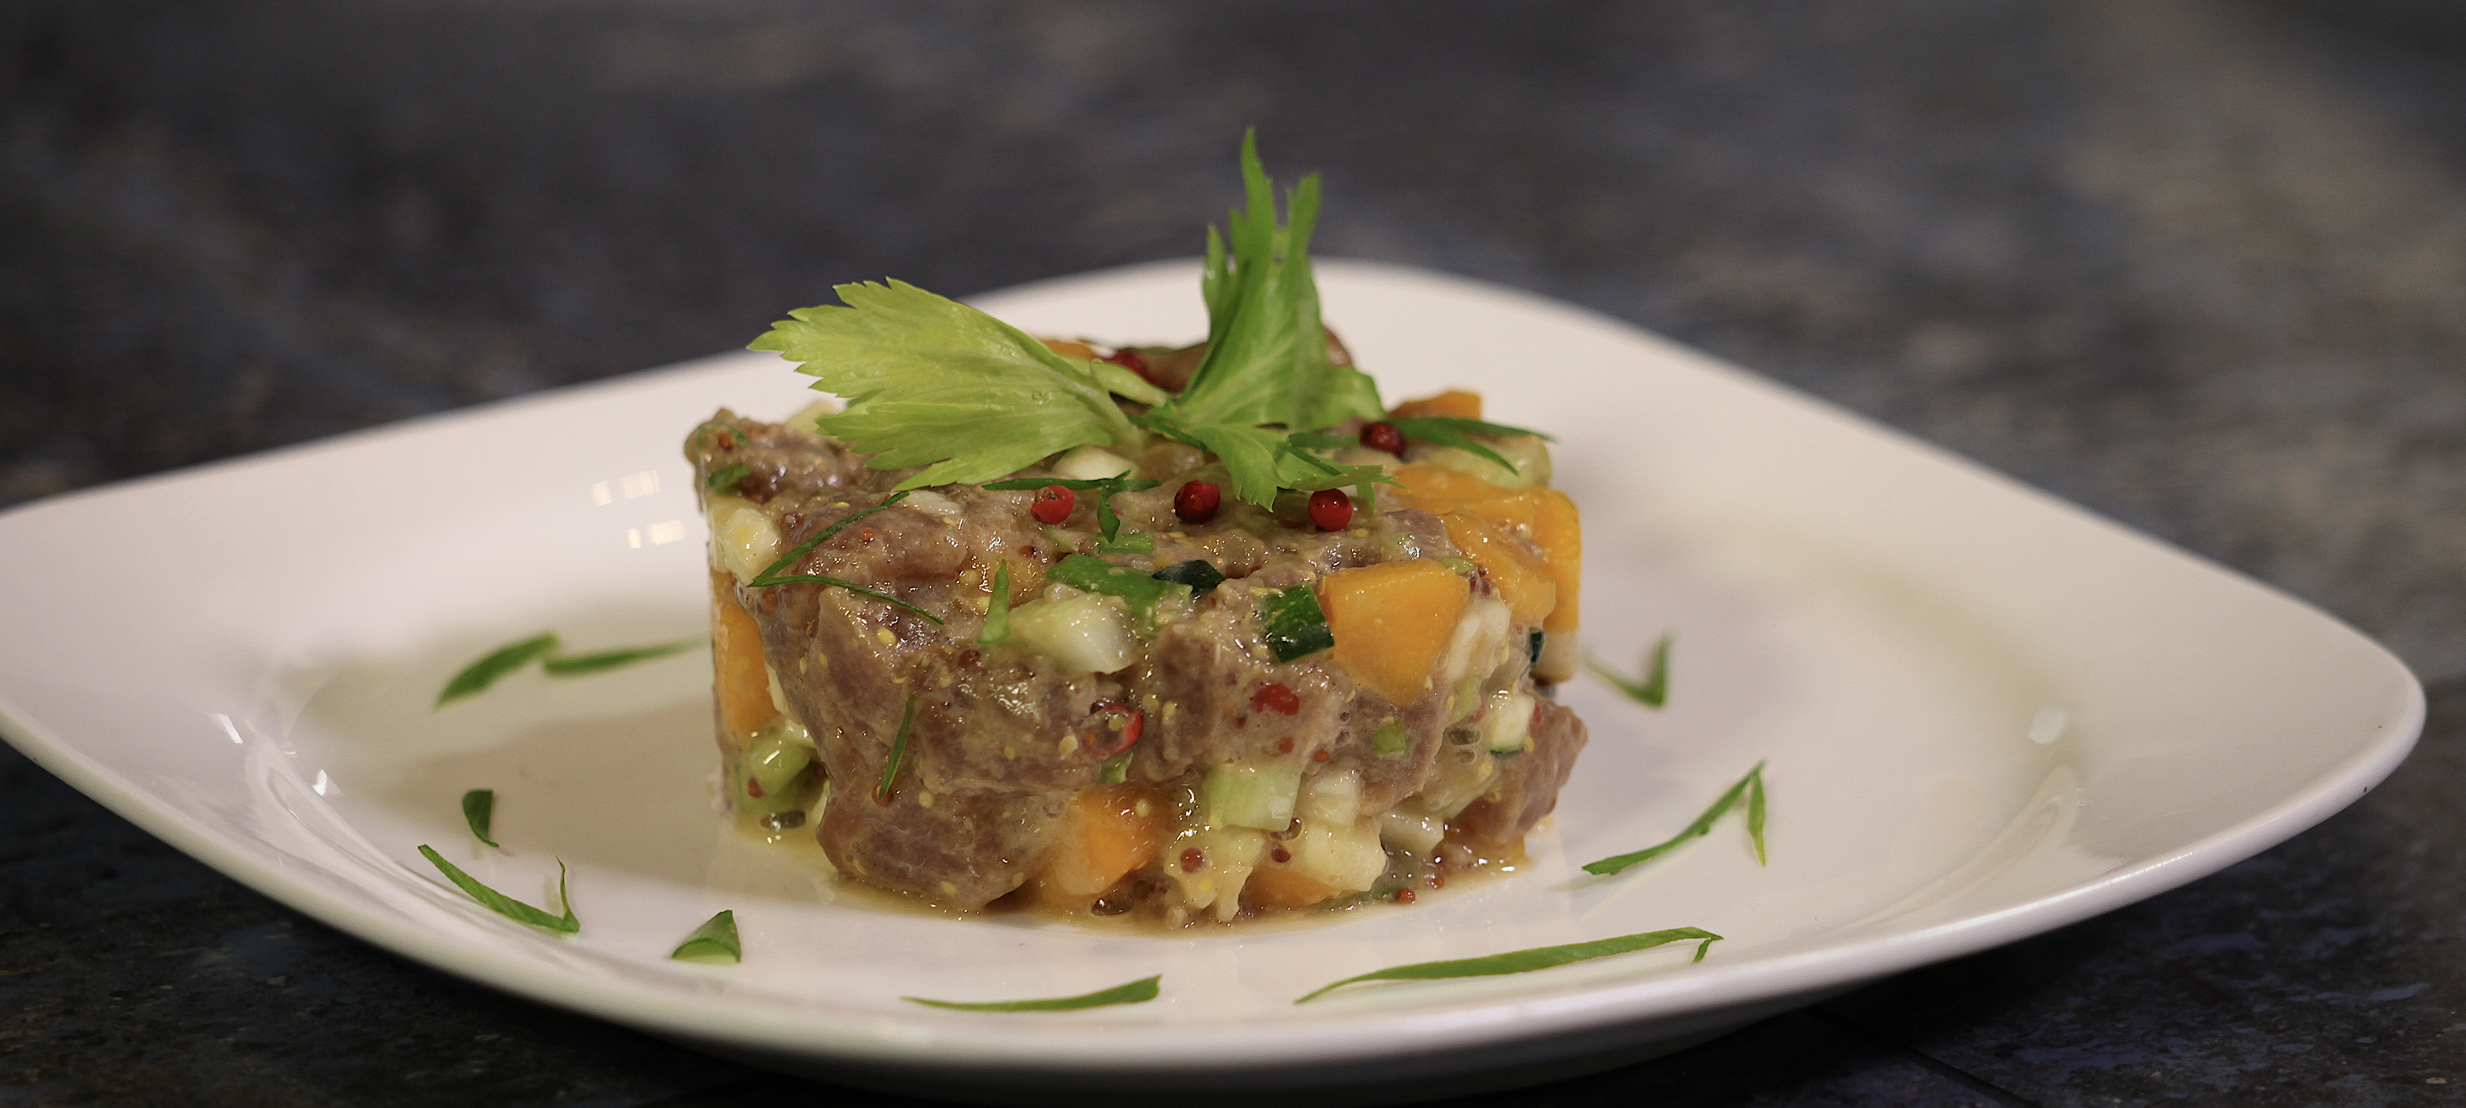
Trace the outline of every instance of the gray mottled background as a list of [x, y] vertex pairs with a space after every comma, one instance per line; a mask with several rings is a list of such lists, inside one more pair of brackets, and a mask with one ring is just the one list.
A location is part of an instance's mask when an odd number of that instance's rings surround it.
[[[1678, 1056], [1521, 1095], [1554, 1105], [2403, 1104], [2455, 1102], [2466, 1084], [2465, 817], [2456, 801], [2466, 690], [2466, 6], [2432, 0], [2014, 0], [1617, 4], [819, 4], [594, 0], [146, 3], [23, 0], [0, 8], [0, 504], [735, 347], [833, 282], [891, 274], [951, 294], [1196, 250], [1196, 228], [1234, 200], [1233, 141], [1256, 124], [1273, 168], [1328, 175], [1320, 252], [1426, 265], [1538, 290], [1659, 330], [1925, 437], [2303, 596], [2391, 644], [2431, 689], [2432, 720], [2416, 758], [2356, 808], [2273, 852], [2173, 894], [2027, 943], [1901, 978]], [[630, 1105], [885, 1099], [769, 1077], [437, 976], [326, 930], [190, 862], [0, 750], [0, 1104]], [[166, 542], [132, 519], [121, 542]]]

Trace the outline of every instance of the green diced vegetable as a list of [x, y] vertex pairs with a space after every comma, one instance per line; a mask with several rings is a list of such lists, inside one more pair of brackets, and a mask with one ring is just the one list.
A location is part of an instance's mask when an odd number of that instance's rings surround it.
[[1288, 762], [1230, 762], [1208, 768], [1199, 788], [1199, 808], [1203, 821], [1210, 827], [1238, 826], [1267, 831], [1284, 831], [1292, 824], [1301, 781], [1302, 765], [1296, 760]]
[[722, 910], [700, 926], [676, 947], [670, 956], [674, 960], [711, 964], [736, 964], [742, 961], [742, 949], [732, 910]]
[[1285, 662], [1333, 647], [1334, 639], [1318, 600], [1309, 585], [1297, 585], [1270, 593], [1260, 604], [1267, 642], [1278, 661]]
[[1154, 549], [1154, 539], [1151, 534], [1144, 532], [1129, 532], [1107, 539], [1100, 539], [1097, 545], [1099, 551], [1105, 553], [1151, 553]]
[[1373, 752], [1383, 757], [1403, 753], [1410, 745], [1409, 735], [1398, 720], [1391, 719], [1381, 723], [1373, 734]]
[[1193, 559], [1159, 569], [1150, 575], [1158, 580], [1190, 586], [1194, 598], [1207, 595], [1226, 579], [1222, 572], [1205, 559]]
[[1147, 574], [1084, 554], [1072, 554], [1064, 558], [1048, 571], [1048, 579], [1088, 591], [1122, 598], [1142, 620], [1152, 617], [1160, 602], [1189, 590], [1189, 586]]

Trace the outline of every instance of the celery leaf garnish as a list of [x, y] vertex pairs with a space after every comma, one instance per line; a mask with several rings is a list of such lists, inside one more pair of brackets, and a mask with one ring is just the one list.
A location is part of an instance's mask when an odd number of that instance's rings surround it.
[[711, 964], [735, 964], [742, 961], [742, 949], [732, 910], [722, 910], [700, 926], [676, 947], [669, 957], [674, 960]]
[[1122, 367], [1070, 359], [990, 315], [899, 281], [837, 285], [835, 290], [845, 305], [800, 308], [750, 345], [752, 349], [780, 352], [818, 380], [814, 387], [848, 399], [845, 411], [818, 419], [819, 428], [858, 450], [878, 455], [867, 464], [882, 469], [928, 466], [899, 484], [901, 489], [956, 483], [978, 483], [1012, 473], [1070, 447], [1091, 444], [1136, 447], [1138, 432], [1109, 394], [1118, 392], [1152, 403], [1165, 396]]
[[447, 861], [427, 844], [418, 846], [419, 852], [434, 864], [453, 884], [491, 910], [518, 922], [565, 934], [579, 933], [579, 924], [566, 893], [566, 867], [559, 861], [560, 875], [558, 894], [563, 915], [553, 916], [540, 909], [501, 894], [481, 883]]
[[1110, 988], [1072, 997], [993, 1002], [955, 1002], [909, 996], [902, 999], [930, 1007], [965, 1011], [1008, 1012], [1063, 1011], [1147, 1002], [1159, 995], [1161, 974]]
[[1642, 950], [1680, 941], [1699, 941], [1693, 961], [1701, 961], [1710, 943], [1723, 937], [1692, 926], [1555, 946], [1535, 948], [1473, 958], [1401, 965], [1335, 981], [1293, 1001], [1302, 1004], [1348, 984], [1375, 981], [1445, 979], [1522, 973]]
[[1764, 833], [1764, 794], [1761, 771], [1766, 763], [1760, 762], [1682, 831], [1668, 840], [1640, 850], [1588, 863], [1581, 867], [1587, 872], [1599, 875], [1614, 874], [1663, 854], [1692, 839], [1706, 835], [1719, 819], [1745, 798], [1749, 833], [1760, 865], [1767, 863]]

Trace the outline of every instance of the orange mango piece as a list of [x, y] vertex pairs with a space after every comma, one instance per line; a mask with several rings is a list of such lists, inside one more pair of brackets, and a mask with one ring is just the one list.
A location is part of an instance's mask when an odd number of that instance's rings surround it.
[[1038, 892], [1047, 902], [1084, 908], [1088, 901], [1104, 893], [1129, 873], [1151, 861], [1162, 841], [1161, 813], [1165, 806], [1149, 786], [1136, 783], [1091, 786], [1072, 796], [1058, 827], [1052, 859], [1038, 878]]
[[1450, 390], [1434, 396], [1402, 402], [1391, 411], [1392, 416], [1401, 418], [1416, 417], [1445, 417], [1478, 420], [1482, 418], [1482, 398], [1478, 393], [1466, 390]]
[[721, 724], [731, 738], [741, 741], [770, 724], [779, 714], [771, 698], [758, 626], [735, 598], [733, 576], [723, 572], [711, 573], [713, 593], [712, 635], [715, 678], [714, 687]]
[[1434, 560], [1420, 559], [1336, 571], [1322, 578], [1317, 593], [1335, 641], [1333, 656], [1354, 678], [1399, 705], [1413, 703], [1427, 686], [1431, 671], [1451, 637], [1470, 593], [1466, 579]]
[[1476, 516], [1454, 513], [1440, 517], [1452, 542], [1485, 571], [1510, 609], [1511, 619], [1518, 626], [1541, 625], [1557, 603], [1557, 586], [1548, 565], [1509, 535]]
[[1336, 894], [1335, 888], [1317, 879], [1281, 866], [1268, 864], [1253, 870], [1243, 888], [1244, 894], [1253, 907], [1264, 909], [1289, 909], [1305, 907], [1323, 902]]
[[1556, 602], [1543, 624], [1544, 630], [1552, 634], [1576, 630], [1579, 625], [1579, 599], [1582, 546], [1578, 510], [1566, 495], [1553, 489], [1536, 489], [1536, 508], [1531, 524], [1531, 534], [1545, 555], [1549, 573], [1556, 585]]

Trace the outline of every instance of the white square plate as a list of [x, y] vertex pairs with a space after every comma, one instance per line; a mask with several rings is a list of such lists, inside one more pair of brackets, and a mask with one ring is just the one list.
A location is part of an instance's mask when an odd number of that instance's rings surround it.
[[[805, 379], [766, 355], [731, 355], [37, 503], [0, 517], [0, 723], [27, 755], [153, 833], [276, 899], [400, 954], [510, 991], [740, 1056], [898, 1089], [1026, 1100], [1110, 1085], [1226, 1092], [1277, 1085], [1360, 1099], [1462, 1091], [1671, 1047], [1867, 980], [2047, 930], [2191, 881], [2279, 842], [2351, 802], [2396, 766], [2421, 728], [2421, 688], [2387, 651], [2313, 608], [1921, 444], [1619, 323], [1528, 295], [1423, 271], [1323, 262], [1327, 315], [1392, 400], [1461, 384], [1487, 393], [1492, 418], [1557, 433], [1559, 482], [1585, 510], [1587, 636], [1600, 656], [1630, 666], [1665, 629], [1677, 636], [1670, 706], [1653, 713], [1586, 677], [1564, 688], [1594, 739], [1522, 872], [1322, 923], [1143, 935], [903, 912], [821, 875], [806, 852], [754, 843], [714, 815], [707, 659], [697, 653], [586, 679], [522, 676], [443, 712], [429, 706], [446, 677], [487, 648], [550, 628], [579, 650], [697, 635], [705, 621], [703, 538], [678, 443], [718, 405], [776, 418], [806, 401]], [[982, 298], [981, 305], [1031, 332], [1177, 342], [1205, 332], [1193, 263], [1169, 263], [1059, 280]], [[1327, 981], [1381, 967], [1681, 926], [1727, 935], [1699, 965], [1679, 946], [1512, 977], [1356, 986], [1298, 1008], [1292, 1000]], [[1603, 880], [1574, 866], [1667, 837], [1758, 759], [1769, 759], [1771, 864], [1758, 868], [1735, 821], [1661, 861]], [[414, 851], [426, 842], [510, 895], [544, 904], [562, 858], [583, 931], [561, 940], [492, 915], [449, 887]], [[1156, 1002], [1058, 1015], [929, 1010], [900, 998], [1004, 999], [1074, 994], [1162, 973]], [[747, 955], [733, 968], [669, 962], [673, 944], [721, 907], [735, 910]], [[456, 804], [470, 787], [495, 789], [500, 853], [475, 846]]]

